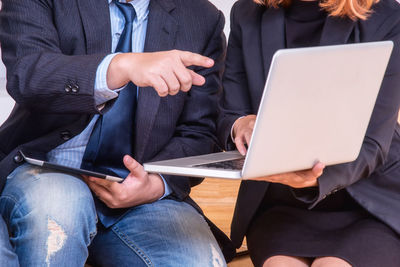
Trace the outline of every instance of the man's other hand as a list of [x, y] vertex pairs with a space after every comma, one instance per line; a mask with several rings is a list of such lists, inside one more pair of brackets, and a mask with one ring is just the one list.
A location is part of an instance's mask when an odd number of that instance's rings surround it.
[[110, 208], [127, 208], [156, 201], [164, 195], [164, 184], [161, 177], [157, 174], [149, 174], [143, 170], [143, 166], [131, 157], [126, 155], [124, 158], [124, 165], [129, 169], [130, 173], [122, 183], [113, 182], [95, 177], [84, 177], [85, 181], [96, 196]]
[[204, 77], [187, 68], [190, 66], [197, 66], [207, 68], [214, 66], [214, 61], [211, 59], [198, 54], [185, 51], [173, 50], [169, 51], [148, 53], [125, 53], [116, 55], [112, 60], [107, 71], [107, 83], [110, 89], [115, 89], [119, 88], [131, 81], [136, 85], [141, 87], [145, 87], [149, 86], [154, 88], [161, 97], [169, 95], [175, 95], [180, 91], [186, 92], [190, 90], [192, 85], [201, 86], [206, 82]]

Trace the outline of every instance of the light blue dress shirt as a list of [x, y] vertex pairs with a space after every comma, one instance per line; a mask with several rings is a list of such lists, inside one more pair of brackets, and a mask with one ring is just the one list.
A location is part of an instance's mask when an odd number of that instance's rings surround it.
[[[105, 57], [98, 67], [96, 74], [96, 78], [94, 88], [95, 103], [100, 106], [108, 101], [118, 97], [118, 90], [109, 90], [107, 83], [107, 72], [110, 62], [117, 53], [114, 53], [125, 24], [125, 20], [123, 15], [116, 5], [110, 0], [108, 0], [110, 13], [112, 40], [112, 53]], [[96, 122], [100, 116], [97, 113], [85, 129], [81, 133], [70, 140], [62, 144], [49, 152], [47, 156], [48, 161], [58, 164], [76, 168], [80, 167], [84, 153], [92, 131]], [[130, 3], [134, 8], [137, 15], [133, 23], [132, 44], [132, 52], [140, 53], [144, 51], [144, 47], [147, 28], [149, 9], [149, 4], [150, 0], [132, 0]], [[165, 187], [165, 192], [163, 198], [167, 196], [172, 192], [164, 178], [162, 177]], [[125, 2], [127, 1], [121, 0], [119, 2]]]

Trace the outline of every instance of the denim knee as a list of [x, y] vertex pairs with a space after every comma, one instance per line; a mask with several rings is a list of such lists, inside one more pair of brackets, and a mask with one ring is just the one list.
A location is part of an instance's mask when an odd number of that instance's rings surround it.
[[0, 198], [0, 210], [14, 234], [26, 227], [30, 227], [30, 234], [42, 236], [44, 229], [55, 229], [69, 235], [82, 234], [86, 237], [84, 242], [88, 245], [96, 230], [97, 218], [93, 198], [89, 189], [85, 183], [78, 177], [41, 168], [26, 164], [18, 168], [7, 178], [7, 182], [1, 197]]
[[7, 228], [3, 220], [2, 216], [0, 216], [0, 266], [17, 267], [19, 266], [18, 258], [10, 244]]
[[204, 219], [193, 207], [186, 203], [167, 199], [164, 199], [153, 203], [144, 205], [133, 208], [118, 222], [112, 228], [113, 233], [123, 241], [120, 245], [126, 248], [119, 247], [115, 252], [110, 252], [106, 257], [114, 257], [117, 261], [128, 248], [135, 254], [142, 258], [143, 262], [148, 266], [200, 266], [225, 267], [226, 263], [217, 242], [212, 234], [208, 225]]

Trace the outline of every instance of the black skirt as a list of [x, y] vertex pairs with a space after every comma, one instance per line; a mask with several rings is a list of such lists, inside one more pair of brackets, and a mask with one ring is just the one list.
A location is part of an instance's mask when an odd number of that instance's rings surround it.
[[371, 215], [353, 200], [346, 190], [341, 190], [322, 201], [312, 210], [307, 209], [308, 205], [294, 197], [293, 193], [288, 187], [277, 184], [271, 184], [260, 208], [249, 228], [247, 235], [247, 242], [251, 258], [255, 266], [262, 266], [266, 259], [275, 255], [283, 255], [310, 258], [329, 256], [341, 258], [355, 267], [400, 267], [400, 236], [385, 224]]

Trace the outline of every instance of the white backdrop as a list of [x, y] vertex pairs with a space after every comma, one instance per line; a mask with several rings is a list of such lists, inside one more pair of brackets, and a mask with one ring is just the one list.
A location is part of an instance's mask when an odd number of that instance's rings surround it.
[[225, 17], [226, 24], [225, 27], [225, 33], [228, 38], [229, 31], [230, 15], [230, 10], [234, 2], [236, 2], [236, 0], [210, 0], [214, 5], [224, 13]]
[[[5, 88], [5, 77], [6, 73], [4, 65], [3, 64], [1, 60], [0, 63], [0, 95]], [[1, 55], [1, 49], [0, 51], [0, 57]]]
[[[5, 68], [1, 60], [0, 61], [0, 97], [1, 95], [5, 90]], [[0, 0], [0, 2], [0, 9], [1, 11], [1, 6], [2, 4]], [[1, 57], [1, 48], [0, 50], [0, 59]], [[1, 109], [0, 112], [1, 114]]]
[[[3, 61], [0, 60], [0, 96], [1, 94], [4, 90], [6, 87], [6, 69], [3, 64]], [[0, 2], [0, 11], [1, 9], [1, 0]], [[1, 48], [0, 50], [0, 59], [1, 57]]]

